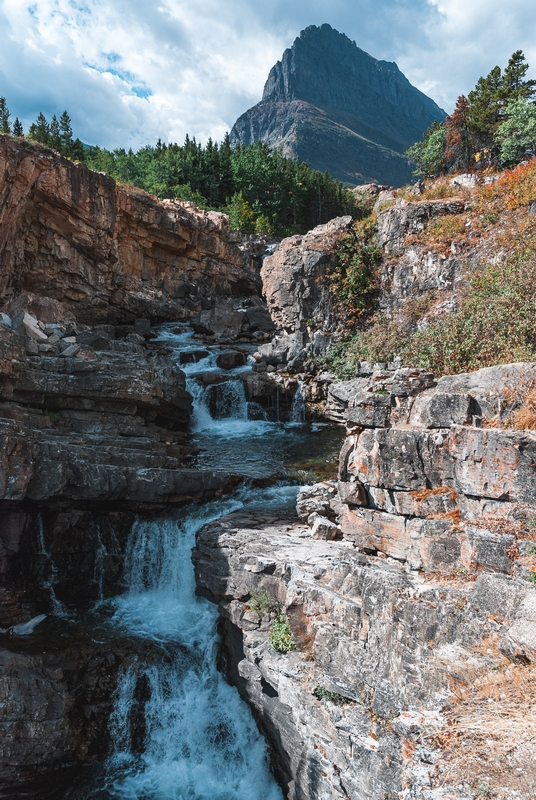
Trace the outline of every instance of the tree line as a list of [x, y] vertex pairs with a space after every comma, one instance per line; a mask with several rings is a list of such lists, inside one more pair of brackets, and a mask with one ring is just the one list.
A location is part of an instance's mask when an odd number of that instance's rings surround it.
[[[37, 120], [28, 128], [27, 138], [41, 143], [51, 147], [66, 157], [80, 161], [84, 160], [84, 146], [79, 138], [74, 139], [71, 120], [66, 109], [59, 118], [54, 114], [49, 122], [43, 113], [39, 113]], [[0, 97], [0, 134], [10, 134], [16, 137], [24, 137], [23, 125], [17, 116], [11, 127], [10, 120], [11, 115], [4, 97]]]
[[[279, 151], [271, 151], [267, 144], [259, 143], [232, 148], [228, 133], [220, 144], [209, 139], [204, 146], [187, 135], [183, 145], [159, 142], [141, 148], [136, 152], [122, 148], [111, 150], [94, 146], [84, 146], [78, 137], [74, 140], [70, 116], [65, 110], [58, 120], [55, 114], [49, 122], [42, 112], [28, 130], [27, 137], [51, 147], [71, 159], [85, 162], [89, 168], [107, 173], [118, 182], [131, 184], [163, 199], [180, 199], [192, 202], [204, 209], [223, 211], [229, 214], [231, 229], [282, 236], [302, 233], [337, 216], [348, 214], [358, 216], [355, 197], [344, 185], [329, 174], [311, 169], [305, 162], [284, 157]], [[18, 136], [25, 135], [18, 117], [12, 127], [9, 122], [10, 114], [4, 98], [0, 98], [0, 132]]]
[[416, 165], [415, 174], [427, 177], [435, 177], [443, 173], [492, 167], [513, 166], [528, 157], [536, 156], [536, 80], [525, 78], [529, 68], [522, 50], [517, 50], [511, 57], [504, 71], [496, 65], [486, 77], [480, 77], [473, 91], [458, 98], [454, 112], [442, 123], [435, 122], [423, 135], [423, 140], [409, 148], [405, 155]]

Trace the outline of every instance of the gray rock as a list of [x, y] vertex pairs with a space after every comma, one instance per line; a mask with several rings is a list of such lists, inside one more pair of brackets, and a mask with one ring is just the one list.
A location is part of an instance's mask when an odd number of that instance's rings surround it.
[[79, 353], [80, 349], [80, 345], [76, 344], [73, 344], [62, 350], [61, 355], [65, 358], [73, 358]]
[[219, 368], [226, 370], [231, 370], [244, 365], [246, 361], [246, 357], [244, 353], [233, 350], [225, 350], [218, 355], [216, 359], [216, 363]]
[[134, 332], [144, 338], [150, 337], [151, 333], [151, 323], [149, 319], [136, 319], [134, 322]]
[[47, 340], [47, 336], [43, 330], [39, 326], [38, 320], [26, 312], [22, 312], [12, 319], [12, 326], [13, 330], [26, 335], [33, 339], [44, 342]]
[[331, 485], [323, 483], [319, 483], [305, 489], [298, 494], [296, 508], [298, 516], [302, 521], [306, 522], [313, 513], [328, 518], [332, 517], [330, 502], [335, 497], [336, 491], [335, 487]]

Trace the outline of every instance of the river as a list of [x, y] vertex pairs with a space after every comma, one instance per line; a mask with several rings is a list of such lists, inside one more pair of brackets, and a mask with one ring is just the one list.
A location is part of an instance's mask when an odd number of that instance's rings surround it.
[[[114, 797], [123, 800], [282, 800], [282, 794], [271, 773], [266, 746], [245, 703], [216, 669], [218, 607], [196, 595], [191, 553], [197, 531], [205, 524], [242, 507], [292, 513], [299, 485], [322, 477], [333, 468], [333, 457], [340, 447], [340, 433], [325, 425], [304, 423], [301, 396], [296, 396], [289, 421], [267, 420], [262, 409], [248, 407], [239, 372], [251, 368], [251, 363], [226, 372], [215, 365], [220, 348], [200, 346], [190, 330], [167, 324], [159, 329], [159, 339], [172, 349], [176, 361], [185, 360], [184, 353], [197, 354], [191, 362], [180, 364], [187, 376], [187, 386], [194, 399], [192, 439], [199, 451], [193, 463], [200, 468], [229, 470], [244, 475], [248, 479], [234, 495], [214, 502], [187, 507], [172, 519], [135, 522], [128, 541], [124, 569], [126, 592], [99, 604], [97, 611], [113, 643], [114, 632], [139, 643], [139, 652], [120, 673], [110, 725], [113, 748], [105, 764], [60, 795], [67, 800], [103, 800]], [[224, 382], [206, 384], [207, 373]], [[197, 379], [204, 373], [204, 384]]]

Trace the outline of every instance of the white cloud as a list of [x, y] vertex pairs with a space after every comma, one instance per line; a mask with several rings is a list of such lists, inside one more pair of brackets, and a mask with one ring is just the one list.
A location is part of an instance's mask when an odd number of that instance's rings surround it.
[[396, 61], [411, 81], [450, 111], [458, 94], [469, 91], [478, 77], [497, 63], [504, 66], [513, 50], [523, 48], [530, 63], [536, 64], [536, 13], [531, 0], [423, 0], [329, 0], [265, 0], [159, 0], [155, 3], [135, 0], [0, 0], [0, 28], [3, 32], [0, 53], [0, 94], [6, 96], [12, 112], [29, 124], [41, 109], [49, 116], [68, 108], [76, 131], [84, 141], [109, 146], [137, 147], [157, 139], [182, 141], [187, 132], [204, 141], [209, 135], [218, 140], [244, 110], [259, 100], [269, 69], [306, 25], [328, 22], [376, 57]]
[[468, 93], [481, 75], [486, 75], [496, 65], [505, 67], [514, 50], [522, 49], [531, 65], [530, 75], [536, 78], [536, 8], [531, 0], [429, 0], [429, 4], [438, 13], [430, 18], [426, 26], [429, 41], [433, 43], [433, 49], [424, 50], [409, 48], [400, 58], [400, 66], [419, 88], [431, 94], [438, 103], [450, 111], [454, 106], [457, 96]]

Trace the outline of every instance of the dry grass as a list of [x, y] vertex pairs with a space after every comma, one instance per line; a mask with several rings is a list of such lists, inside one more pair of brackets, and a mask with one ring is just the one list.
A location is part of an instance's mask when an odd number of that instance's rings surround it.
[[509, 420], [509, 426], [517, 430], [536, 430], [536, 384], [527, 394], [522, 406], [513, 411]]
[[480, 665], [469, 667], [450, 681], [453, 697], [445, 711], [447, 722], [446, 732], [439, 736], [438, 743], [443, 752], [437, 781], [438, 785], [465, 784], [477, 789], [482, 785], [489, 789], [488, 796], [510, 798], [510, 791], [520, 798], [533, 798], [532, 790], [536, 787], [536, 664], [513, 664], [501, 654], [494, 643], [488, 639], [480, 649]]
[[453, 198], [460, 199], [470, 199], [473, 195], [475, 191], [465, 187], [461, 187], [456, 185], [452, 185], [452, 174], [447, 177], [439, 178], [426, 185], [422, 193], [415, 195], [411, 186], [400, 190], [396, 194], [396, 198], [403, 198], [411, 202], [419, 202], [431, 200], [437, 200]]
[[512, 210], [529, 205], [536, 197], [536, 157], [526, 164], [521, 165], [511, 170], [506, 171], [502, 177], [495, 183], [479, 188], [477, 195], [477, 202], [480, 207], [495, 203], [499, 209], [505, 207]]
[[501, 394], [501, 406], [499, 412], [494, 416], [483, 420], [483, 428], [498, 428], [518, 430], [536, 430], [536, 381], [532, 370], [524, 375], [520, 375], [519, 380], [513, 385], [506, 388]]
[[470, 522], [471, 526], [478, 528], [487, 530], [495, 534], [509, 535], [513, 536], [517, 539], [533, 539], [536, 535], [536, 528], [533, 526], [536, 519], [536, 510], [533, 506], [523, 503], [516, 503], [511, 505], [508, 515], [503, 512], [499, 512], [495, 514], [486, 514]]

